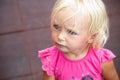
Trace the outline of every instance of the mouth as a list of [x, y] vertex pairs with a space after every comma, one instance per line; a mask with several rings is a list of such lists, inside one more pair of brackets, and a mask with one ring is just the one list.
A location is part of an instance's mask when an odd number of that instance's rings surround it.
[[65, 45], [58, 43], [55, 44], [59, 47], [65, 47]]

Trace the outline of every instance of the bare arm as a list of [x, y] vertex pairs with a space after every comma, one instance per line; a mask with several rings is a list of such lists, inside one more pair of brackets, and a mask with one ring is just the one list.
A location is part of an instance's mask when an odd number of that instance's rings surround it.
[[102, 63], [102, 72], [104, 80], [119, 80], [118, 75], [115, 69], [114, 64], [112, 59], [111, 61]]
[[55, 77], [53, 76], [46, 75], [48, 74], [44, 71], [43, 70], [42, 80], [55, 80]]

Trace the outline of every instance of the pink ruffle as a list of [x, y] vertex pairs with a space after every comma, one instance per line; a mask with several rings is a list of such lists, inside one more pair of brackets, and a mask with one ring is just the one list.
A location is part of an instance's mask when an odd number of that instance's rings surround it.
[[106, 62], [110, 60], [111, 60], [116, 57], [110, 50], [106, 49], [100, 49], [100, 51], [99, 51], [101, 55], [101, 62]]
[[47, 72], [48, 75], [53, 75], [54, 73], [54, 68], [53, 67], [51, 54], [52, 54], [49, 49], [49, 48], [44, 50], [38, 51], [38, 57], [41, 58], [42, 65], [42, 69]]

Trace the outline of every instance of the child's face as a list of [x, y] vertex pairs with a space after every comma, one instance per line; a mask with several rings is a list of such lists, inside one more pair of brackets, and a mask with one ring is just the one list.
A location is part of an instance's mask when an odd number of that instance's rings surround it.
[[58, 12], [53, 19], [51, 23], [52, 39], [55, 44], [58, 48], [60, 50], [66, 53], [81, 53], [81, 49], [82, 50], [88, 46], [88, 43], [90, 39], [90, 36], [88, 35], [89, 21], [90, 23], [89, 18], [88, 16], [84, 14], [79, 12], [78, 14], [79, 14], [81, 15], [75, 15], [75, 16], [72, 17], [67, 20], [66, 19], [71, 16], [74, 12], [75, 11], [67, 10], [63, 10], [59, 12]]

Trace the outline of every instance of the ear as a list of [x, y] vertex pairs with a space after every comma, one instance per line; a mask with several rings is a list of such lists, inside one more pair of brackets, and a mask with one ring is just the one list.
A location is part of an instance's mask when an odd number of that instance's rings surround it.
[[93, 43], [93, 42], [96, 37], [98, 33], [97, 32], [89, 36], [88, 44], [89, 43]]

